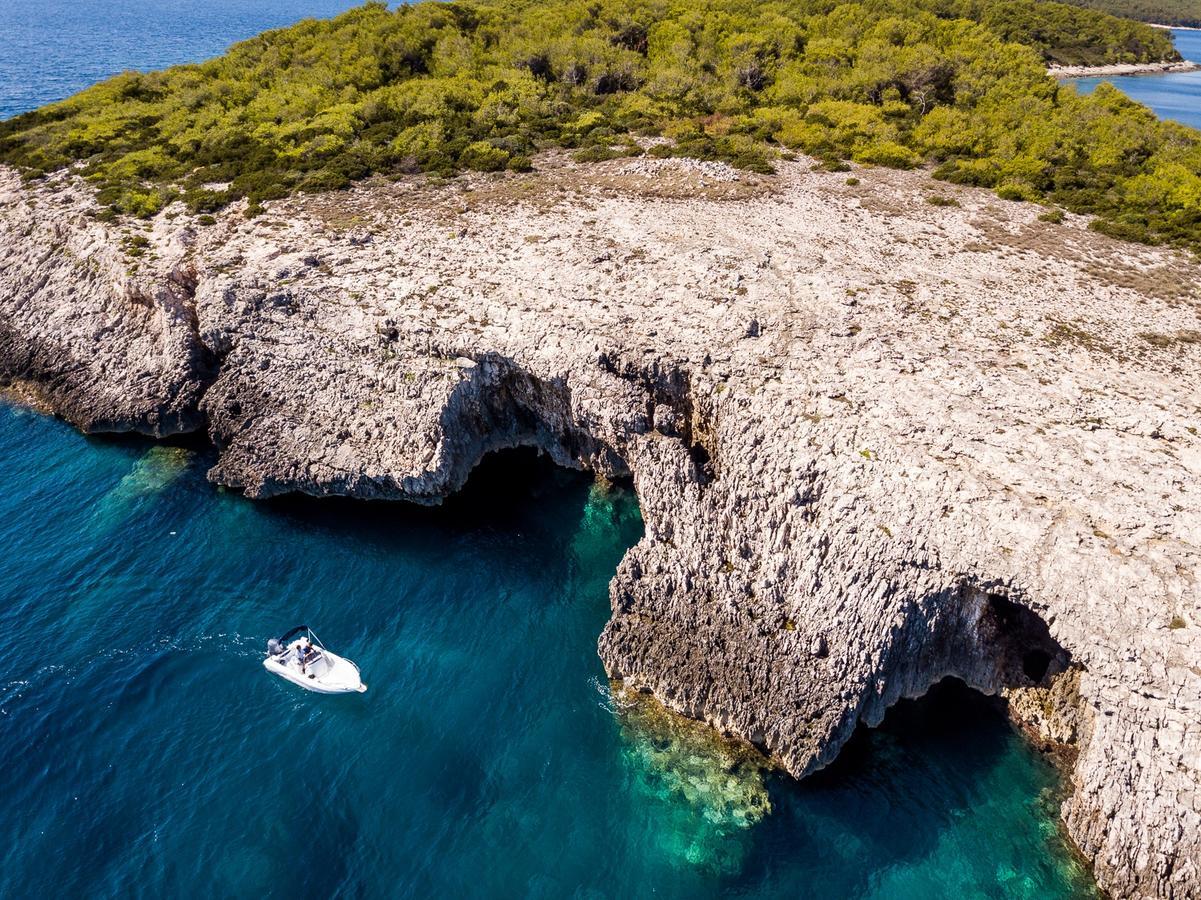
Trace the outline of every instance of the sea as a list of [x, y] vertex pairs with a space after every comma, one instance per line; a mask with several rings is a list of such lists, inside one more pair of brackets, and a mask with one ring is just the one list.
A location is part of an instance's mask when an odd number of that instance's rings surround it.
[[[1151, 108], [1162, 118], [1174, 120], [1201, 130], [1201, 70], [1188, 72], [1164, 73], [1129, 76], [1108, 76], [1101, 78], [1080, 78], [1071, 80], [1082, 93], [1091, 93], [1100, 82], [1105, 81], [1113, 84], [1133, 99]], [[1201, 64], [1201, 30], [1189, 29], [1171, 29], [1175, 45], [1185, 59]]]
[[[0, 897], [511, 898], [989, 898], [1083, 898], [1096, 896], [1089, 874], [1065, 842], [1057, 818], [1065, 786], [1053, 765], [1018, 736], [994, 704], [952, 681], [893, 709], [879, 729], [859, 731], [833, 766], [799, 783], [708, 733], [612, 691], [595, 651], [609, 612], [608, 584], [623, 553], [643, 536], [638, 501], [632, 487], [557, 468], [528, 450], [486, 458], [462, 492], [440, 507], [296, 498], [254, 503], [205, 479], [214, 454], [200, 439], [164, 444], [131, 437], [92, 437], [12, 403], [0, 402], [0, 873]], [[6, 0], [0, 6], [0, 115], [8, 116], [64, 96], [116, 71], [202, 59], [249, 34], [348, 6], [331, 0]], [[262, 666], [266, 640], [297, 624], [308, 624], [329, 647], [357, 662], [370, 689], [363, 695], [318, 696], [272, 676]]]

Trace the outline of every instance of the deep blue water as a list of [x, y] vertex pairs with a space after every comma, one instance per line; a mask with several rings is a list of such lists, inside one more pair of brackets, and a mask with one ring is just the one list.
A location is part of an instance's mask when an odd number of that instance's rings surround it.
[[[597, 487], [587, 477], [511, 456], [486, 462], [463, 494], [438, 510], [332, 501], [248, 502], [205, 481], [210, 452], [129, 440], [85, 438], [63, 424], [0, 402], [0, 628], [6, 648], [0, 692], [0, 897], [425, 897], [1068, 898], [1092, 896], [1089, 879], [1063, 845], [1056, 823], [1059, 778], [990, 705], [954, 685], [892, 711], [881, 730], [860, 733], [833, 768], [801, 784], [751, 767], [701, 730], [618, 704], [610, 695], [594, 646], [608, 614], [607, 583], [624, 551], [642, 534], [636, 499], [627, 487]], [[0, 4], [0, 110], [10, 113], [59, 97], [115, 71], [200, 58], [265, 27], [346, 6], [329, 0], [122, 0], [7, 0]], [[265, 639], [302, 620], [363, 668], [367, 695], [329, 698], [310, 695], [269, 676], [260, 666]]]
[[[1201, 70], [1192, 72], [1149, 75], [1071, 79], [1083, 93], [1090, 93], [1102, 80], [1112, 83], [1133, 99], [1153, 109], [1161, 118], [1172, 119], [1197, 128], [1201, 128]], [[1201, 30], [1172, 29], [1172, 34], [1177, 48], [1185, 59], [1201, 63]]]
[[155, 69], [186, 62], [195, 62], [220, 54], [232, 43], [269, 29], [286, 26], [304, 17], [329, 17], [359, 4], [349, 0], [123, 0], [0, 0], [0, 119], [70, 95], [99, 80], [127, 69]]

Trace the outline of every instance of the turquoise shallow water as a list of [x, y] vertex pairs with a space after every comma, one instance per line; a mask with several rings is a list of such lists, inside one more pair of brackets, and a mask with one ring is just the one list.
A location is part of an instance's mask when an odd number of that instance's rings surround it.
[[[1201, 128], [1201, 71], [1183, 73], [1097, 78], [1071, 79], [1083, 93], [1089, 93], [1102, 81], [1109, 81], [1135, 100], [1151, 108], [1162, 118], [1173, 119], [1196, 128]], [[1201, 63], [1201, 31], [1174, 29], [1172, 33], [1178, 50], [1185, 59]]]
[[[208, 451], [158, 447], [139, 440], [89, 439], [52, 420], [0, 403], [0, 624], [7, 648], [0, 687], [0, 897], [421, 897], [1071, 898], [1092, 896], [1090, 882], [1059, 839], [1055, 818], [1058, 778], [988, 704], [952, 684], [921, 703], [902, 703], [877, 731], [860, 733], [833, 768], [801, 784], [757, 769], [697, 732], [611, 699], [594, 646], [608, 613], [607, 584], [623, 552], [642, 534], [636, 499], [627, 488], [598, 489], [586, 478], [513, 456], [486, 463], [463, 495], [439, 510], [332, 502], [252, 503], [207, 484]], [[0, 116], [54, 99], [109, 73], [204, 57], [248, 33], [349, 5], [335, 0], [127, 0], [10, 0], [0, 5]], [[371, 690], [364, 696], [323, 699], [272, 678], [260, 667], [265, 639], [302, 620], [360, 665]]]

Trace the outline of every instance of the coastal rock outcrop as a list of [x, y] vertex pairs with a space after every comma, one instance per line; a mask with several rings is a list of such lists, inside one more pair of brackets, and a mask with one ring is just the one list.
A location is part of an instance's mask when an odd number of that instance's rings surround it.
[[1196, 261], [1164, 249], [1123, 244], [1089, 231], [1086, 221], [1040, 222], [1040, 208], [932, 182], [926, 174], [861, 170], [854, 180], [795, 161], [768, 177], [685, 160], [619, 160], [584, 166], [548, 156], [531, 175], [473, 176], [451, 183], [369, 181], [347, 192], [280, 201], [251, 221], [231, 209], [208, 227], [172, 208], [149, 224], [96, 222], [88, 192], [64, 176], [30, 189], [0, 169], [0, 369], [80, 428], [162, 434], [205, 427], [221, 452], [211, 478], [258, 498], [291, 491], [434, 502], [460, 486], [483, 454], [506, 446], [536, 446], [561, 463], [634, 478], [647, 531], [618, 568], [600, 653], [610, 675], [678, 710], [752, 742], [800, 777], [830, 762], [859, 723], [875, 724], [898, 698], [919, 695], [947, 675], [1008, 698], [1016, 720], [1072, 760], [1064, 823], [1106, 890], [1120, 897], [1201, 897], [1201, 381], [1201, 298]]
[[1179, 60], [1144, 63], [1121, 63], [1091, 66], [1065, 66], [1053, 65], [1048, 67], [1048, 74], [1057, 78], [1102, 77], [1191, 72], [1201, 70], [1201, 65], [1189, 60]]
[[[19, 378], [41, 402], [85, 431], [136, 431], [158, 437], [195, 430], [204, 423], [197, 407], [213, 368], [210, 356], [196, 337], [194, 304], [195, 272], [185, 264], [143, 282], [129, 278], [131, 244], [122, 244], [113, 229], [77, 216], [65, 221], [26, 202], [10, 203], [15, 182], [6, 177], [1, 188], [4, 221], [0, 252], [4, 311], [0, 318], [0, 356], [6, 376]], [[43, 299], [52, 293], [62, 301], [49, 307]], [[182, 257], [182, 247], [172, 249]]]

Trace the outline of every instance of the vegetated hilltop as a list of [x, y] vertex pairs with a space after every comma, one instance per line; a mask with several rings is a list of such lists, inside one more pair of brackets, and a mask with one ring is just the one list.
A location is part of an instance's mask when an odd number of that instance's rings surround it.
[[372, 172], [522, 169], [535, 149], [550, 145], [574, 146], [590, 157], [642, 153], [632, 134], [669, 137], [654, 153], [726, 160], [748, 169], [767, 170], [778, 152], [797, 149], [833, 162], [842, 159], [903, 168], [933, 161], [939, 178], [994, 188], [1007, 199], [1047, 200], [1099, 216], [1098, 228], [1129, 238], [1201, 246], [1201, 133], [1156, 119], [1151, 112], [1105, 86], [1086, 99], [1044, 75], [1044, 62], [1147, 61], [1175, 55], [1168, 36], [1148, 27], [1054, 3], [975, 0], [878, 0], [849, 4], [736, 0], [575, 0], [425, 2], [393, 10], [372, 3], [329, 21], [308, 21], [237, 44], [223, 58], [149, 74], [125, 73], [60, 102], [0, 124], [0, 159], [33, 176], [80, 161], [110, 214], [152, 215], [179, 196], [197, 213], [246, 197], [253, 215], [267, 199], [343, 187]]
[[1176, 26], [1201, 27], [1201, 0], [1065, 0], [1075, 5], [1141, 21]]

